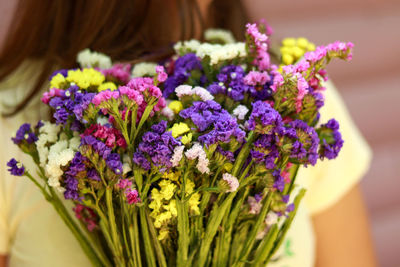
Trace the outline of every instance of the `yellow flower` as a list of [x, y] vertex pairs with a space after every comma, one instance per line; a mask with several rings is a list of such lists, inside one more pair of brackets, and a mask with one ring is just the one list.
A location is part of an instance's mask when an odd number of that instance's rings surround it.
[[294, 59], [292, 55], [287, 54], [283, 54], [282, 57], [282, 61], [285, 65], [289, 65], [293, 63], [294, 61]]
[[175, 100], [171, 102], [168, 106], [171, 110], [173, 110], [174, 113], [177, 114], [183, 109], [183, 106], [181, 102], [177, 100]]
[[301, 37], [297, 39], [297, 46], [301, 48], [306, 49], [309, 43], [307, 39], [303, 37]]
[[99, 93], [101, 91], [103, 91], [109, 89], [112, 91], [116, 90], [117, 89], [117, 85], [116, 87], [115, 83], [111, 82], [104, 82], [106, 83], [102, 83], [98, 88]]
[[200, 194], [198, 193], [196, 193], [192, 195], [188, 202], [189, 206], [189, 210], [195, 214], [200, 214], [199, 206], [200, 202]]
[[282, 40], [282, 44], [285, 46], [291, 47], [289, 46], [295, 46], [296, 44], [296, 39], [294, 38], [286, 38]]
[[310, 51], [314, 51], [316, 49], [315, 44], [311, 43], [309, 43], [307, 47], [307, 50]]
[[170, 200], [174, 194], [174, 192], [177, 186], [170, 181], [168, 180], [163, 179], [159, 184], [159, 185], [161, 188], [161, 189], [160, 193], [165, 200]]
[[50, 82], [50, 88], [57, 88], [62, 89], [64, 84], [65, 84], [66, 81], [64, 76], [62, 74], [58, 73], [57, 75], [53, 76]]
[[183, 136], [182, 136], [181, 140], [182, 144], [186, 145], [187, 144], [191, 142], [192, 140], [192, 133], [189, 133], [187, 134]]
[[171, 130], [172, 134], [173, 137], [175, 138], [185, 133], [190, 131], [190, 130], [189, 126], [185, 123], [181, 122], [182, 123], [175, 123], [170, 130]]
[[170, 219], [172, 218], [172, 213], [169, 211], [165, 211], [167, 212], [160, 213], [156, 218], [154, 224], [156, 228], [159, 228]]
[[167, 229], [163, 228], [164, 229], [160, 229], [158, 237], [157, 237], [159, 241], [166, 239], [164, 238], [168, 237], [169, 231]]
[[170, 211], [173, 217], [176, 217], [177, 215], [176, 200], [174, 199], [172, 199], [169, 203], [168, 205], [164, 205], [163, 208], [168, 211]]
[[163, 177], [163, 178], [168, 179], [172, 181], [178, 181], [179, 177], [180, 177], [180, 173], [179, 171], [175, 172], [169, 171], [171, 172], [166, 173], [168, 172], [164, 172]]
[[69, 70], [66, 78], [68, 82], [74, 83], [79, 87], [82, 89], [90, 88], [88, 87], [92, 86], [99, 86], [104, 82], [105, 78], [103, 74], [98, 71], [97, 71], [92, 68], [85, 68], [81, 70], [80, 69], [76, 70]]

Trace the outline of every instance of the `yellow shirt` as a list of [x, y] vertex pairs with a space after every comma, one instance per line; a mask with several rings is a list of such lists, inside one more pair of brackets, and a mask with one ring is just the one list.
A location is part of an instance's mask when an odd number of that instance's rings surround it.
[[[28, 106], [16, 116], [11, 118], [0, 118], [0, 145], [2, 149], [0, 153], [0, 254], [8, 254], [10, 258], [10, 267], [59, 267], [90, 266], [89, 262], [75, 239], [50, 205], [45, 200], [37, 188], [27, 178], [11, 176], [7, 170], [6, 163], [12, 156], [26, 163], [31, 162], [10, 140], [12, 134], [24, 122], [36, 123], [41, 116], [39, 101], [39, 96]], [[351, 119], [342, 101], [332, 84], [328, 84], [328, 88], [326, 92], [326, 105], [322, 108], [321, 117], [323, 122], [334, 116], [340, 123], [340, 127], [345, 143], [340, 155], [336, 160], [319, 162], [315, 167], [302, 168], [299, 172], [298, 181], [308, 189], [305, 199], [299, 209], [298, 214], [281, 248], [277, 254], [280, 260], [269, 265], [276, 267], [310, 267], [314, 265], [315, 244], [313, 231], [310, 216], [329, 207], [338, 201], [353, 185], [359, 181], [368, 168], [371, 157], [370, 150]], [[11, 106], [18, 102], [28, 90], [36, 69], [33, 64], [21, 69], [8, 80], [0, 85], [0, 100]], [[34, 170], [33, 164], [25, 164], [28, 169]], [[0, 110], [4, 112], [4, 106]]]

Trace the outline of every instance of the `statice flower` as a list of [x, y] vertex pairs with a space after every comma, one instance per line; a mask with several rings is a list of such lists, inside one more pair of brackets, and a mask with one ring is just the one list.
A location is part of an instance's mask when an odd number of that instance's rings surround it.
[[272, 169], [276, 167], [275, 161], [279, 158], [279, 152], [278, 147], [275, 141], [274, 134], [269, 134], [267, 135], [261, 135], [253, 144], [253, 148], [250, 152], [251, 155], [253, 160], [257, 163], [264, 163], [265, 167], [268, 169]]
[[86, 225], [89, 231], [93, 231], [98, 225], [97, 220], [98, 222], [98, 219], [96, 213], [91, 209], [81, 204], [76, 204], [76, 205], [73, 209], [73, 210], [75, 213], [76, 218], [84, 222]]
[[164, 86], [163, 96], [167, 98], [170, 94], [174, 92], [175, 88], [185, 83], [192, 74], [192, 71], [198, 71], [203, 78], [200, 79], [203, 83], [205, 78], [202, 73], [203, 68], [200, 61], [196, 55], [192, 53], [189, 53], [179, 58], [174, 62], [174, 69], [172, 74], [166, 80]]
[[250, 23], [246, 25], [246, 34], [250, 42], [247, 43], [249, 49], [252, 56], [254, 57], [253, 64], [257, 66], [259, 70], [264, 71], [262, 70], [267, 70], [270, 66], [270, 58], [268, 52], [268, 36], [265, 34], [260, 32], [257, 24], [250, 24]]
[[224, 173], [223, 176], [221, 183], [221, 187], [223, 187], [225, 188], [225, 192], [235, 192], [239, 187], [239, 183], [238, 179], [234, 176], [228, 173]]
[[138, 191], [135, 189], [128, 188], [127, 190], [126, 188], [125, 194], [128, 204], [135, 204], [141, 202]]
[[31, 126], [29, 123], [25, 123], [21, 125], [19, 129], [18, 129], [15, 137], [11, 138], [15, 145], [16, 144], [20, 144], [24, 141], [25, 141], [29, 144], [31, 144], [37, 141], [38, 139], [34, 132], [32, 131]]
[[212, 123], [213, 123], [213, 129], [207, 133], [198, 137], [198, 140], [202, 143], [208, 146], [212, 144], [219, 143], [229, 143], [233, 137], [239, 142], [243, 142], [245, 136], [245, 132], [239, 128], [236, 118], [232, 117], [226, 110], [222, 110]]
[[201, 132], [206, 130], [213, 122], [217, 120], [222, 110], [221, 105], [211, 99], [210, 101], [195, 101], [189, 108], [182, 110], [179, 114], [181, 118], [187, 119], [191, 119], [192, 121]]
[[[290, 157], [298, 160], [306, 165], [308, 164], [315, 165], [317, 161], [318, 157], [318, 150], [319, 138], [314, 128], [310, 126], [302, 120], [295, 120], [288, 123], [288, 127], [281, 130], [279, 134], [283, 136], [283, 145], [282, 149], [290, 154]], [[286, 146], [289, 149], [285, 149], [285, 144], [290, 144], [290, 146]]]
[[321, 159], [325, 158], [332, 159], [336, 158], [342, 147], [344, 142], [341, 135], [339, 131], [339, 123], [334, 119], [330, 119], [326, 124], [322, 124], [320, 128], [317, 130], [321, 139], [320, 143], [319, 154]]
[[177, 146], [174, 148], [174, 152], [172, 157], [171, 159], [172, 167], [174, 167], [178, 166], [183, 156], [183, 152], [185, 147], [183, 145], [181, 146]]
[[243, 77], [245, 76], [245, 72], [241, 66], [232, 65], [228, 65], [221, 68], [220, 72], [217, 76], [217, 81], [209, 85], [208, 89], [212, 95], [216, 95], [221, 94], [226, 95], [236, 101], [240, 101], [243, 100], [245, 94], [250, 90], [250, 86], [244, 83]]
[[24, 175], [25, 171], [25, 169], [23, 165], [15, 159], [13, 157], [11, 160], [7, 162], [7, 166], [9, 167], [8, 171], [13, 175], [16, 176], [20, 176]]
[[185, 157], [186, 155], [187, 159], [192, 160], [198, 159], [197, 168], [201, 173], [207, 173], [207, 175], [210, 171], [208, 165], [209, 165], [209, 161], [205, 152], [202, 146], [198, 143], [194, 143], [194, 144], [190, 149], [185, 152]]
[[253, 108], [250, 116], [248, 122], [248, 129], [264, 134], [268, 134], [273, 132], [276, 127], [280, 127], [282, 123], [282, 118], [278, 111], [271, 107], [267, 102], [258, 101], [252, 104]]
[[233, 111], [234, 112], [232, 112], [234, 116], [235, 116], [240, 120], [244, 120], [246, 115], [247, 114], [249, 110], [246, 106], [242, 105], [238, 105]]
[[[155, 124], [151, 127], [151, 131], [146, 132], [142, 138], [142, 142], [138, 146], [137, 152], [139, 152], [142, 154], [136, 154], [135, 152], [134, 159], [135, 162], [143, 162], [143, 158], [141, 158], [141, 155], [146, 155], [151, 161], [154, 166], [170, 168], [172, 164], [171, 160], [176, 146], [180, 146], [182, 143], [173, 137], [170, 131], [166, 131], [167, 127], [167, 122], [162, 120], [159, 124]], [[148, 166], [141, 165], [144, 169]], [[140, 157], [136, 159], [135, 157]]]
[[118, 129], [111, 127], [105, 126], [98, 124], [92, 124], [90, 127], [85, 130], [83, 134], [84, 136], [88, 135], [92, 135], [96, 138], [100, 139], [105, 142], [106, 146], [110, 147], [111, 148], [119, 147], [126, 148], [127, 145], [125, 140], [122, 134]]
[[281, 170], [279, 169], [275, 169], [272, 173], [272, 175], [274, 178], [275, 179], [274, 184], [274, 188], [278, 189], [281, 193], [284, 189], [285, 185], [285, 181], [281, 174]]
[[107, 166], [115, 173], [118, 175], [122, 174], [123, 170], [122, 165], [123, 165], [121, 161], [120, 155], [117, 153], [112, 153], [107, 157], [106, 162]]
[[109, 80], [117, 81], [117, 83], [121, 83], [124, 84], [128, 83], [131, 78], [131, 74], [130, 71], [131, 67], [130, 64], [126, 64], [118, 63], [120, 64], [115, 64], [110, 68], [105, 69], [101, 71], [105, 77]]

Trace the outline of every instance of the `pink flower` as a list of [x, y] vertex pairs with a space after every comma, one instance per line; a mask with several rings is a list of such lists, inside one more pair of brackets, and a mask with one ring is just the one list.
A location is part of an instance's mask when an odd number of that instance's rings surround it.
[[248, 85], [256, 86], [257, 85], [263, 85], [268, 82], [269, 82], [271, 78], [270, 77], [267, 72], [263, 71], [263, 72], [254, 71], [250, 71], [244, 78], [244, 82]]
[[157, 80], [162, 83], [163, 82], [168, 78], [168, 75], [167, 75], [163, 66], [156, 66]]
[[128, 188], [125, 192], [125, 195], [127, 199], [128, 204], [135, 204], [141, 202], [138, 191], [136, 189], [132, 189]]
[[109, 69], [104, 70], [100, 71], [106, 76], [111, 76], [119, 80], [123, 83], [125, 84], [128, 83], [131, 77], [130, 71], [131, 67], [130, 64], [124, 64], [120, 63], [114, 65]]
[[282, 75], [278, 72], [277, 71], [272, 73], [274, 74], [273, 78], [273, 84], [271, 86], [271, 90], [274, 92], [276, 92], [278, 87], [282, 86], [284, 83], [284, 79]]
[[268, 36], [265, 34], [260, 32], [258, 27], [257, 24], [247, 24], [246, 27], [246, 32], [252, 42], [249, 47], [250, 51], [254, 56], [255, 60], [254, 58], [253, 64], [257, 66], [259, 70], [267, 70], [270, 66], [270, 60], [268, 52], [267, 53], [268, 47]]
[[56, 88], [51, 88], [48, 92], [44, 92], [42, 97], [41, 100], [43, 103], [48, 104], [51, 98], [57, 96], [61, 96], [61, 91], [63, 90]]
[[120, 189], [124, 189], [131, 186], [132, 184], [132, 182], [128, 179], [120, 179], [119, 183], [117, 185]]
[[302, 101], [304, 97], [308, 92], [309, 85], [308, 84], [304, 77], [301, 74], [297, 73], [296, 72], [297, 82], [298, 94], [296, 100], [296, 111], [298, 114], [301, 110], [302, 105]]

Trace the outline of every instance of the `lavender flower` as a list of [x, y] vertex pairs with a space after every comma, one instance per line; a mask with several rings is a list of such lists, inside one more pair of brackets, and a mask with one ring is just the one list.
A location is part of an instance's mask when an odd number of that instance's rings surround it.
[[336, 158], [342, 147], [344, 142], [341, 135], [339, 131], [339, 123], [334, 119], [330, 119], [327, 123], [322, 125], [318, 131], [321, 140], [320, 145], [319, 154], [321, 159], [325, 158], [332, 159]]
[[250, 116], [248, 122], [248, 126], [249, 130], [254, 130], [259, 133], [268, 134], [272, 133], [275, 128], [281, 126], [282, 122], [282, 118], [278, 111], [272, 108], [267, 102], [258, 101], [252, 104], [253, 108]]
[[171, 133], [166, 131], [167, 125], [167, 121], [161, 121], [160, 123], [156, 124], [151, 127], [151, 131], [145, 133], [142, 138], [142, 142], [138, 146], [137, 152], [134, 156], [134, 162], [138, 162], [144, 169], [150, 169], [146, 162], [147, 160], [144, 155], [148, 156], [151, 160], [152, 163], [156, 166], [161, 166], [169, 168], [173, 166], [171, 160], [173, 156], [175, 147], [181, 145], [181, 142], [174, 138]]
[[21, 125], [19, 129], [18, 129], [15, 137], [11, 138], [15, 145], [16, 143], [17, 145], [24, 141], [25, 141], [29, 144], [31, 144], [37, 141], [38, 140], [37, 136], [33, 133], [31, 129], [31, 125], [29, 123], [25, 123]]
[[202, 73], [203, 68], [200, 61], [194, 53], [190, 53], [178, 58], [175, 63], [174, 73], [168, 77], [164, 84], [164, 88], [163, 95], [166, 99], [171, 93], [173, 93], [176, 87], [185, 83], [192, 76], [192, 71], [196, 70], [200, 72], [201, 77], [199, 83], [201, 86], [205, 81], [205, 77]]
[[[318, 135], [313, 128], [303, 121], [299, 120], [294, 120], [288, 124], [289, 128], [282, 129], [281, 134], [283, 133], [283, 145], [282, 149], [286, 152], [290, 152], [290, 157], [298, 160], [302, 163], [306, 165], [308, 164], [315, 165], [317, 161], [318, 157], [318, 146], [319, 140]], [[287, 147], [290, 151], [285, 151]]]
[[24, 175], [25, 171], [25, 169], [23, 165], [15, 159], [13, 157], [11, 160], [7, 162], [7, 166], [10, 167], [8, 170], [12, 175], [16, 176], [20, 176]]
[[243, 100], [245, 94], [250, 90], [250, 86], [245, 83], [243, 79], [245, 75], [244, 69], [240, 66], [233, 65], [229, 65], [221, 68], [220, 72], [217, 76], [217, 81], [211, 84], [208, 88], [211, 94], [215, 95], [220, 94], [226, 95], [236, 101], [240, 101]]
[[122, 167], [123, 165], [121, 161], [120, 156], [118, 153], [112, 153], [107, 157], [106, 162], [107, 166], [117, 175], [122, 174], [123, 170]]

